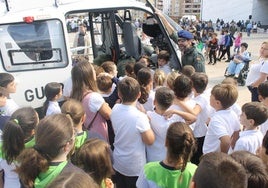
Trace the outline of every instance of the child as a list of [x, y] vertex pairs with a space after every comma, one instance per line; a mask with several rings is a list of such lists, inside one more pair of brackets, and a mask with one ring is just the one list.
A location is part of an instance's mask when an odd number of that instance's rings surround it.
[[154, 99], [155, 93], [153, 90], [153, 79], [149, 68], [146, 67], [139, 70], [137, 74], [137, 79], [140, 85], [141, 89], [141, 95], [138, 101], [144, 107], [145, 111], [152, 111], [154, 107], [153, 103]]
[[110, 120], [111, 109], [100, 94], [99, 95], [96, 80], [96, 74], [92, 64], [87, 61], [82, 61], [77, 63], [77, 65], [72, 68], [72, 83], [73, 81], [72, 89], [71, 98], [81, 101], [83, 106], [86, 113], [86, 119], [84, 124], [86, 129], [99, 134], [108, 142], [109, 140], [108, 133], [107, 120]]
[[195, 125], [193, 128], [193, 134], [197, 141], [197, 150], [194, 154], [191, 160], [194, 164], [199, 164], [199, 160], [203, 153], [202, 150], [205, 137], [207, 130], [207, 123], [209, 120], [210, 115], [212, 111], [212, 110], [209, 104], [209, 100], [206, 93], [205, 92], [208, 82], [208, 76], [204, 73], [194, 73], [191, 78], [193, 85], [194, 101], [196, 102], [196, 106], [192, 109], [193, 110], [189, 109], [187, 111], [197, 116], [196, 123], [195, 121]]
[[[262, 83], [258, 86], [259, 99], [261, 102], [262, 103], [268, 108], [268, 81], [266, 81]], [[265, 121], [265, 122], [260, 125], [260, 129], [263, 135], [265, 135], [268, 129], [268, 120]]]
[[39, 123], [35, 131], [35, 144], [33, 148], [28, 148], [22, 151], [18, 157], [16, 161], [20, 164], [16, 169], [23, 187], [45, 187], [52, 181], [61, 173], [67, 170], [71, 170], [81, 172], [82, 170], [78, 168], [73, 165], [67, 160], [67, 156], [72, 150], [74, 146], [75, 138], [74, 130], [71, 119], [67, 117], [63, 114], [53, 114], [42, 119]]
[[171, 72], [171, 69], [169, 65], [170, 55], [168, 52], [169, 51], [163, 50], [161, 50], [157, 56], [158, 67], [159, 69], [164, 71], [166, 75], [167, 74]]
[[242, 165], [237, 162], [230, 156], [224, 153], [220, 152], [212, 152], [203, 156], [193, 177], [192, 182], [190, 188], [221, 188], [225, 187], [232, 188], [247, 188], [247, 183], [248, 177], [246, 171]]
[[58, 114], [61, 113], [60, 107], [58, 102], [57, 101], [61, 98], [62, 94], [62, 85], [59, 83], [55, 82], [51, 82], [51, 83], [46, 84], [45, 88], [45, 92], [46, 100], [44, 103], [43, 107], [43, 111], [46, 116], [54, 114]]
[[[209, 52], [209, 63], [207, 64], [210, 64], [215, 65], [217, 60], [216, 59], [216, 55], [218, 48], [218, 44], [217, 33], [212, 33], [212, 39], [210, 40], [208, 45], [210, 49]], [[214, 61], [212, 64], [212, 56]]]
[[[7, 93], [5, 88], [1, 87], [0, 88], [0, 108], [5, 106], [6, 105], [8, 93]], [[2, 140], [1, 137], [3, 128], [4, 128], [5, 123], [9, 120], [10, 116], [7, 116], [3, 114], [0, 114], [0, 141]]]
[[87, 174], [83, 172], [82, 173], [80, 172], [67, 171], [67, 172], [62, 173], [53, 180], [47, 187], [48, 188], [74, 188], [72, 187], [79, 188], [100, 188], [100, 187], [92, 178], [92, 177]]
[[93, 133], [89, 131], [83, 131], [83, 125], [85, 121], [86, 117], [85, 111], [83, 108], [82, 103], [74, 99], [68, 99], [66, 102], [65, 101], [61, 107], [61, 109], [62, 113], [70, 116], [72, 120], [75, 132], [76, 132], [75, 141], [75, 151], [77, 151], [86, 141], [87, 140], [91, 138], [96, 138], [105, 139], [96, 133]]
[[165, 143], [167, 150], [167, 154], [165, 159], [161, 161], [147, 163], [141, 172], [137, 181], [137, 188], [161, 187], [178, 188], [188, 188], [190, 184], [191, 179], [197, 167], [193, 164], [187, 161], [190, 159], [195, 147], [195, 140], [193, 136], [192, 132], [188, 125], [184, 123], [180, 122], [175, 122], [170, 125], [167, 131]]
[[[241, 113], [242, 115], [241, 107], [236, 101], [230, 108], [230, 109], [234, 111], [238, 118], [239, 120]], [[236, 87], [237, 88], [238, 86], [237, 79], [230, 77], [225, 78], [221, 83], [224, 84], [230, 84]]]
[[166, 81], [166, 86], [171, 89], [174, 90], [174, 87], [173, 87], [175, 79], [181, 74], [177, 73], [179, 72], [174, 71], [170, 72], [167, 76]]
[[242, 106], [242, 113], [240, 117], [240, 121], [244, 128], [244, 130], [239, 134], [239, 138], [236, 143], [234, 149], [234, 151], [243, 150], [256, 154], [257, 149], [261, 146], [263, 135], [260, 131], [259, 129], [259, 125], [263, 123], [267, 120], [268, 116], [268, 109], [262, 103], [256, 102], [249, 102], [251, 103], [247, 103]]
[[20, 183], [19, 179], [18, 174], [14, 172], [16, 167], [18, 155], [22, 152], [24, 148], [28, 148], [33, 147], [35, 143], [34, 138], [34, 131], [39, 121], [38, 115], [36, 111], [31, 107], [25, 107], [17, 110], [13, 113], [10, 119], [7, 123], [3, 131], [3, 141], [1, 144], [0, 169], [4, 171], [4, 187], [20, 187]]
[[239, 134], [240, 126], [239, 120], [236, 115], [230, 108], [236, 101], [238, 97], [238, 93], [237, 88], [231, 85], [227, 84], [219, 84], [214, 86], [211, 92], [210, 101], [210, 105], [214, 108], [216, 112], [212, 116], [208, 126], [208, 130], [205, 137], [203, 148], [203, 152], [204, 154], [215, 151], [227, 153], [230, 148], [230, 146], [234, 146]]
[[164, 112], [170, 107], [173, 102], [174, 96], [174, 94], [172, 90], [166, 87], [158, 87], [155, 93], [155, 97], [154, 101], [155, 109], [154, 111], [148, 111], [147, 114], [150, 119], [150, 124], [153, 131], [155, 135], [155, 142], [151, 145], [146, 147], [147, 158], [147, 162], [158, 161], [162, 160], [165, 158], [166, 154], [165, 142], [166, 134], [168, 128], [171, 123], [171, 121], [163, 116]]
[[97, 139], [91, 139], [87, 141], [83, 144], [83, 145], [79, 150], [76, 157], [77, 165], [81, 168], [93, 178], [100, 187], [103, 187], [108, 188], [113, 187], [113, 184], [110, 178], [113, 173], [112, 163], [111, 158], [111, 153], [110, 146], [105, 141]]
[[128, 62], [128, 64], [127, 62], [124, 68], [124, 70], [125, 76], [121, 77], [123, 76], [119, 77], [119, 80], [121, 80], [126, 77], [129, 77], [136, 78], [136, 76], [134, 72], [134, 64], [136, 63]]
[[159, 69], [156, 69], [153, 77], [153, 86], [154, 90], [158, 88], [156, 87], [163, 86], [164, 86], [164, 84], [166, 81], [166, 75], [164, 71]]
[[5, 106], [1, 107], [0, 108], [0, 114], [7, 116], [11, 116], [13, 112], [19, 108], [19, 107], [15, 102], [14, 100], [10, 98], [10, 94], [15, 93], [16, 93], [17, 82], [16, 84], [15, 79], [11, 74], [7, 73], [0, 73], [0, 87], [2, 87], [6, 90], [7, 96], [7, 98]]
[[266, 187], [268, 187], [268, 174], [266, 170], [265, 166], [262, 160], [257, 156], [247, 151], [236, 151], [231, 154], [231, 157], [242, 165], [245, 169], [247, 173], [248, 180], [248, 184], [247, 188]]
[[135, 187], [137, 178], [139, 174], [146, 162], [145, 144], [150, 145], [154, 142], [154, 134], [150, 126], [149, 120], [147, 116], [136, 108], [136, 104], [137, 100], [140, 96], [140, 88], [139, 84], [135, 79], [131, 78], [125, 78], [119, 82], [118, 87], [118, 94], [122, 102], [121, 104], [116, 104], [112, 110], [111, 119], [115, 133], [115, 137], [113, 157], [114, 161], [113, 166], [116, 172], [116, 180], [117, 178], [116, 188]]
[[181, 71], [181, 74], [188, 76], [190, 78], [195, 72], [195, 68], [191, 65], [187, 65], [183, 66], [183, 67]]
[[238, 54], [240, 52], [240, 48], [242, 41], [242, 32], [239, 32], [237, 35], [237, 36], [234, 41], [234, 45], [235, 43], [234, 48], [234, 52]]

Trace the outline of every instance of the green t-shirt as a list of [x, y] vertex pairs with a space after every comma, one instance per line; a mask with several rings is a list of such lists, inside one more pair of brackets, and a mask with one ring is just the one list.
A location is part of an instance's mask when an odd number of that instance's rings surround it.
[[161, 162], [149, 162], [151, 163], [147, 163], [144, 167], [144, 174], [140, 176], [137, 182], [137, 187], [140, 188], [150, 187], [151, 188], [188, 188], [192, 177], [197, 167], [197, 166], [189, 162], [188, 162], [186, 167], [184, 171], [182, 173], [180, 170], [172, 169]]
[[37, 177], [34, 182], [34, 187], [37, 188], [44, 188], [51, 182], [61, 173], [63, 169], [67, 164], [69, 162], [65, 161], [64, 162], [51, 164], [46, 172], [41, 172]]
[[78, 149], [84, 144], [88, 137], [87, 131], [84, 131], [82, 132], [77, 135], [76, 134], [75, 141], [75, 149], [77, 150]]

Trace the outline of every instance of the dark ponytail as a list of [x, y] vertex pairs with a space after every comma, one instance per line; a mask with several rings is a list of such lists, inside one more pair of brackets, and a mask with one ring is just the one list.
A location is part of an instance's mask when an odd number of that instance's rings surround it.
[[137, 74], [137, 79], [140, 85], [141, 95], [141, 97], [137, 100], [142, 104], [143, 104], [147, 102], [149, 95], [150, 90], [149, 92], [147, 88], [147, 87], [153, 80], [152, 81], [152, 76], [151, 72], [149, 68], [145, 67], [145, 68], [140, 69]]

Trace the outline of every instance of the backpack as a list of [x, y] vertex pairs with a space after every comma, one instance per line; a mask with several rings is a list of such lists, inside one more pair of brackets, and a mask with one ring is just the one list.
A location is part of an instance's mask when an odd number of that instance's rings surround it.
[[231, 36], [229, 34], [230, 42], [230, 46], [233, 46], [233, 40]]

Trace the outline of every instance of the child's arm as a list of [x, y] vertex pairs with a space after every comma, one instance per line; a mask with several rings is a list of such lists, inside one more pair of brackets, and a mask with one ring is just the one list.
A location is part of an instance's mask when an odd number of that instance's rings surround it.
[[155, 140], [155, 136], [153, 131], [151, 130], [153, 129], [150, 129], [146, 131], [141, 133], [142, 139], [143, 142], [148, 145], [152, 145], [153, 144]]
[[180, 116], [186, 121], [190, 124], [196, 121], [196, 116], [190, 113], [178, 110], [170, 109], [172, 110], [168, 110], [162, 115], [164, 116], [168, 119], [169, 118], [173, 115], [175, 114]]
[[197, 116], [201, 111], [202, 110], [200, 105], [198, 104], [196, 104], [194, 108], [190, 108], [188, 105], [181, 101], [177, 100], [173, 103], [181, 107], [184, 111], [192, 114], [193, 115]]
[[220, 139], [220, 148], [221, 152], [228, 153], [228, 151], [230, 147], [231, 143], [231, 139], [230, 136], [226, 135], [227, 136], [222, 136]]
[[231, 139], [231, 145], [232, 149], [234, 149], [236, 142], [239, 138], [239, 134], [240, 130], [236, 131], [235, 131], [232, 136]]

